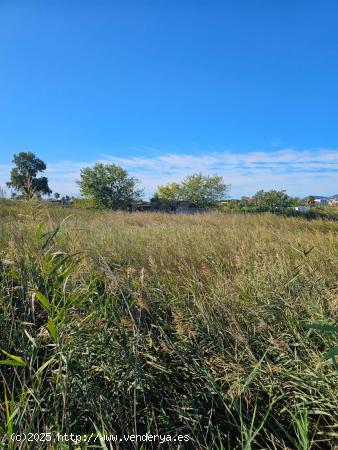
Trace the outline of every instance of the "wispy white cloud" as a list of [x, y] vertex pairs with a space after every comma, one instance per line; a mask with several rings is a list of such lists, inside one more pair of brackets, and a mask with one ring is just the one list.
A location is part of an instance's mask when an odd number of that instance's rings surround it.
[[147, 192], [151, 192], [160, 184], [183, 179], [187, 174], [200, 171], [207, 174], [217, 173], [223, 176], [227, 183], [232, 185], [231, 196], [251, 195], [259, 189], [269, 189], [273, 188], [286, 189], [291, 195], [306, 195], [311, 192], [324, 195], [338, 192], [338, 150], [325, 149], [298, 151], [290, 148], [272, 152], [256, 151], [245, 153], [223, 152], [210, 152], [198, 155], [182, 154], [163, 154], [153, 158], [142, 158], [138, 157], [124, 158], [105, 155], [101, 155], [104, 160], [120, 164], [142, 180]]
[[[133, 175], [140, 179], [147, 195], [151, 195], [158, 185], [174, 181], [180, 181], [188, 174], [201, 171], [206, 174], [217, 174], [222, 175], [227, 183], [231, 184], [231, 196], [251, 195], [259, 189], [269, 189], [273, 188], [286, 189], [290, 195], [306, 195], [310, 193], [314, 193], [319, 195], [334, 194], [338, 193], [338, 150], [332, 149], [302, 150], [285, 149], [276, 151], [254, 151], [245, 153], [225, 152], [205, 152], [198, 155], [171, 153], [160, 153], [155, 157], [119, 157], [107, 154], [100, 154], [96, 161], [61, 161], [49, 164], [46, 173], [50, 181], [51, 188], [62, 193], [77, 193], [78, 189], [74, 181], [79, 178], [81, 167], [92, 166], [95, 162], [114, 163], [123, 166]], [[0, 166], [0, 185], [4, 183], [8, 178], [10, 166]]]

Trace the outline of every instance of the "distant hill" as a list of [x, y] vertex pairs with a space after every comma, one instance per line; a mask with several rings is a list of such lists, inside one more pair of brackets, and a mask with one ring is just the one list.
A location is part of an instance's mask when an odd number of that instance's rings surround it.
[[331, 200], [335, 199], [333, 200], [338, 200], [338, 194], [336, 194], [331, 196], [327, 196], [313, 195], [313, 197], [315, 197], [317, 199], [322, 199]]

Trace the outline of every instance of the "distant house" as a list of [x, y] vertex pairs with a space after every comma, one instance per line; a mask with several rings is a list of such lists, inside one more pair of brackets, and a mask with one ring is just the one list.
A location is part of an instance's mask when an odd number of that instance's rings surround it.
[[314, 203], [315, 201], [315, 205], [319, 206], [323, 206], [328, 205], [328, 199], [326, 198], [315, 198]]
[[294, 210], [302, 213], [306, 213], [310, 211], [310, 207], [309, 206], [301, 205], [300, 206], [296, 206], [295, 205]]
[[192, 214], [203, 213], [209, 210], [206, 208], [199, 208], [195, 207], [186, 201], [155, 201], [148, 202], [141, 202], [132, 206], [131, 211], [142, 211], [161, 212], [171, 214]]
[[69, 206], [74, 201], [67, 196], [65, 197], [60, 198], [62, 199], [56, 199], [52, 198], [48, 199], [48, 202], [64, 205], [62, 206]]

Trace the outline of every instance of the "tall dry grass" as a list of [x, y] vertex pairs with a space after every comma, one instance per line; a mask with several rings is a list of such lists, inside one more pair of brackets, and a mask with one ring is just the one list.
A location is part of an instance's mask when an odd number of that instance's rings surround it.
[[[130, 214], [55, 208], [48, 210], [39, 205], [3, 201], [0, 211], [0, 339], [6, 363], [1, 366], [3, 404], [0, 409], [3, 444], [8, 448], [16, 448], [10, 438], [11, 433], [35, 432], [118, 433], [154, 433], [188, 434], [191, 440], [181, 448], [236, 449], [276, 448], [286, 449], [334, 448], [337, 437], [337, 373], [333, 354], [337, 336], [338, 262], [338, 223], [260, 215], [226, 215], [218, 213], [191, 216], [142, 213]], [[37, 448], [26, 442], [19, 448]], [[176, 444], [167, 443], [164, 448], [178, 448]], [[140, 448], [131, 443], [120, 448]]]

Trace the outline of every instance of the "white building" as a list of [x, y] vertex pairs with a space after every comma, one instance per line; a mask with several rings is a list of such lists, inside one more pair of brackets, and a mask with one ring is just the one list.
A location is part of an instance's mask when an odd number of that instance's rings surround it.
[[319, 206], [329, 205], [328, 204], [328, 200], [325, 198], [317, 198], [314, 200], [316, 205]]

